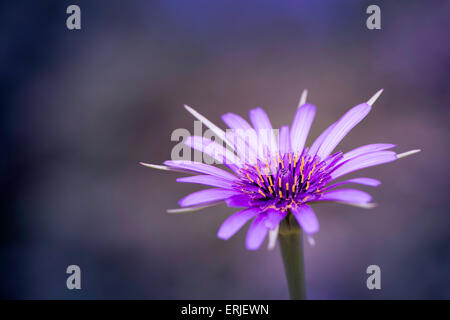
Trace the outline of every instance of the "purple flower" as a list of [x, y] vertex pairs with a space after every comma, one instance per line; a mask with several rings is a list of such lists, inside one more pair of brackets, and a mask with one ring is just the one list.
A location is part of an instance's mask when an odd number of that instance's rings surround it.
[[246, 238], [246, 248], [253, 250], [259, 248], [266, 236], [270, 232], [269, 247], [273, 247], [277, 237], [279, 223], [291, 212], [305, 233], [310, 235], [319, 231], [319, 224], [316, 216], [310, 205], [319, 202], [335, 202], [367, 208], [373, 207], [372, 198], [368, 193], [355, 189], [335, 189], [341, 185], [356, 184], [377, 187], [381, 182], [375, 179], [363, 177], [337, 182], [335, 180], [349, 173], [365, 168], [394, 161], [403, 157], [421, 151], [414, 150], [400, 154], [389, 150], [396, 146], [392, 144], [373, 144], [365, 145], [344, 153], [340, 151], [333, 153], [335, 148], [350, 130], [366, 117], [382, 90], [378, 91], [368, 102], [362, 103], [352, 108], [322, 133], [309, 148], [304, 146], [316, 112], [316, 107], [306, 102], [306, 89], [302, 96], [291, 126], [282, 126], [277, 136], [266, 113], [260, 108], [250, 110], [251, 125], [244, 119], [236, 114], [226, 113], [221, 118], [230, 129], [225, 132], [190, 107], [184, 107], [227, 144], [228, 148], [203, 137], [189, 137], [185, 143], [192, 148], [202, 151], [226, 166], [229, 170], [198, 162], [174, 160], [164, 162], [164, 166], [143, 164], [154, 168], [198, 174], [177, 179], [178, 182], [201, 184], [214, 187], [193, 193], [179, 200], [180, 209], [169, 210], [169, 212], [182, 212], [196, 210], [225, 202], [228, 206], [246, 208], [227, 218], [218, 231], [218, 237], [227, 240], [252, 219]]

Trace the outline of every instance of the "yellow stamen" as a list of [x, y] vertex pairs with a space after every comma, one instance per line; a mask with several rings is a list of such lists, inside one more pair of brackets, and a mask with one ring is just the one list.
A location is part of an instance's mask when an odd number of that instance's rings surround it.
[[269, 164], [267, 160], [267, 158], [265, 161], [268, 173], [267, 174], [268, 176], [271, 170], [270, 169], [270, 168]]
[[258, 167], [256, 165], [255, 167], [262, 182], [263, 181], [265, 180], [263, 179], [260, 171]]
[[286, 197], [287, 197], [289, 189], [289, 184], [290, 183], [286, 182]]
[[301, 162], [300, 173], [302, 177], [301, 179], [301, 183], [305, 182], [304, 181], [303, 169], [304, 167], [304, 158], [302, 155]]
[[279, 190], [279, 194], [280, 198], [284, 198], [283, 197], [281, 190]]
[[272, 186], [268, 186], [268, 188], [270, 192], [270, 194], [273, 194], [274, 193], [271, 187]]
[[310, 184], [309, 179], [306, 184], [306, 186], [305, 190], [307, 191], [309, 187]]
[[314, 163], [312, 170], [310, 171], [308, 176], [308, 180], [310, 180], [312, 174], [315, 169], [317, 163], [318, 162]]
[[264, 196], [265, 197], [266, 197], [265, 193], [260, 189], [258, 189], [260, 194]]
[[262, 187], [262, 186], [259, 180], [259, 178], [257, 178], [257, 184], [258, 184], [261, 189]]
[[249, 181], [250, 180], [253, 184], [254, 182], [250, 177], [248, 173], [246, 174], [248, 175], [246, 175]]
[[289, 154], [289, 167], [291, 167], [292, 156], [293, 155]]
[[281, 182], [282, 184], [281, 177], [279, 177], [279, 182], [278, 180], [279, 184], [279, 188], [281, 188]]

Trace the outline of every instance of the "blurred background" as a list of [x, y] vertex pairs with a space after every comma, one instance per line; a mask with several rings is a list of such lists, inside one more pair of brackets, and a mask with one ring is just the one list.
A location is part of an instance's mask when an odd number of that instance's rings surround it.
[[[309, 101], [319, 107], [308, 142], [348, 109], [372, 96], [380, 87], [386, 89], [369, 116], [346, 137], [338, 149], [345, 151], [367, 143], [396, 143], [398, 153], [421, 147], [420, 154], [393, 163], [365, 170], [362, 176], [378, 178], [384, 183], [376, 189], [362, 188], [372, 194], [379, 207], [369, 210], [331, 204], [314, 206], [321, 225], [314, 248], [306, 244], [306, 266], [309, 298], [316, 299], [450, 299], [450, 269], [449, 158], [450, 46], [450, 1], [259, 1], [104, 1], [18, 1], [0, 3], [1, 137], [0, 169], [2, 205], [1, 215], [0, 280], [1, 297], [27, 299], [287, 299], [288, 295], [279, 250], [250, 252], [245, 249], [245, 228], [228, 242], [215, 238], [222, 220], [237, 210], [224, 205], [192, 213], [169, 215], [165, 209], [177, 207], [178, 199], [203, 187], [176, 183], [177, 173], [160, 172], [139, 166], [138, 162], [160, 163], [169, 158], [174, 144], [170, 139], [173, 129], [185, 128], [193, 132], [193, 117], [181, 107], [187, 103], [224, 128], [219, 115], [231, 111], [247, 117], [249, 109], [260, 106], [267, 111], [275, 128], [291, 123], [301, 90], [309, 88]], [[72, 3], [81, 6], [81, 31], [71, 31], [66, 28], [66, 7]], [[82, 291], [66, 289], [66, 267], [72, 264], [80, 265]], [[381, 30], [366, 29], [366, 7], [372, 3], [381, 6]], [[366, 267], [372, 264], [380, 265], [382, 290], [366, 289]]]

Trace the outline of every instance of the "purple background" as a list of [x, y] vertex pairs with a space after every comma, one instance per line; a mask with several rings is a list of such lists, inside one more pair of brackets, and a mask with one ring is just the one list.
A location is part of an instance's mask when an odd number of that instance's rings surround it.
[[[450, 298], [449, 136], [450, 1], [376, 1], [381, 8], [382, 30], [369, 31], [365, 26], [367, 2], [363, 1], [88, 1], [19, 1], [0, 4], [1, 136], [0, 168], [2, 191], [0, 266], [0, 291], [3, 298], [46, 298], [232, 299], [284, 299], [288, 297], [279, 250], [250, 252], [244, 248], [244, 230], [227, 242], [215, 238], [220, 223], [236, 210], [222, 206], [182, 215], [168, 215], [164, 210], [176, 207], [179, 198], [202, 187], [175, 183], [177, 175], [139, 167], [138, 162], [160, 163], [169, 158], [174, 143], [169, 138], [175, 128], [193, 129], [193, 118], [181, 106], [187, 103], [224, 128], [219, 115], [231, 111], [247, 117], [250, 108], [261, 106], [267, 111], [275, 127], [291, 123], [302, 88], [309, 88], [309, 101], [319, 107], [308, 142], [349, 108], [369, 98], [380, 88], [386, 89], [369, 116], [344, 139], [338, 149], [346, 151], [362, 144], [384, 142], [397, 144], [399, 152], [421, 147], [422, 153], [400, 161], [366, 170], [358, 175], [378, 178], [384, 183], [376, 189], [366, 188], [380, 206], [372, 211], [332, 204], [314, 206], [321, 225], [314, 247], [306, 246], [306, 263], [309, 298], [370, 299]], [[68, 31], [65, 25], [67, 5], [77, 3], [82, 9], [82, 31]], [[67, 291], [65, 268], [72, 263], [82, 267], [82, 291]], [[366, 287], [366, 268], [373, 263], [382, 267], [382, 291], [369, 291]]]

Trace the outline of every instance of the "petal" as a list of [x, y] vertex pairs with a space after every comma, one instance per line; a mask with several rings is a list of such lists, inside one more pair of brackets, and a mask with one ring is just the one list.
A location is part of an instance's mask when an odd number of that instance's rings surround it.
[[319, 137], [315, 140], [313, 144], [310, 148], [308, 153], [313, 156], [316, 155], [317, 152], [324, 140], [328, 135], [331, 130], [335, 127], [336, 123], [334, 123], [331, 125], [325, 130], [321, 133]]
[[366, 103], [362, 103], [354, 107], [348, 111], [339, 119], [334, 127], [328, 134], [319, 148], [317, 154], [321, 159], [325, 159], [334, 149], [350, 130], [357, 125], [360, 121], [364, 119], [366, 115], [370, 112], [371, 106]]
[[319, 224], [316, 216], [312, 208], [305, 204], [304, 204], [297, 207], [291, 209], [291, 211], [299, 224], [304, 231], [308, 234], [316, 233], [319, 229]]
[[232, 144], [228, 141], [226, 137], [225, 132], [214, 124], [209, 120], [192, 108], [186, 105], [184, 105], [185, 109], [189, 112], [196, 118], [200, 121], [207, 127], [211, 130], [221, 139], [225, 142], [232, 148], [233, 148]]
[[340, 202], [361, 203], [369, 203], [373, 198], [367, 193], [363, 191], [354, 189], [342, 189], [340, 190], [336, 190], [330, 191], [324, 194], [318, 201], [336, 201]]
[[249, 205], [249, 198], [247, 195], [243, 194], [237, 194], [239, 195], [235, 195], [225, 200], [225, 203], [230, 207], [248, 207]]
[[200, 173], [207, 174], [233, 181], [239, 181], [239, 178], [228, 172], [219, 168], [209, 165], [197, 162], [181, 160], [168, 160], [163, 163], [170, 168], [180, 169], [186, 172]]
[[266, 155], [265, 149], [267, 149], [272, 155], [276, 154], [277, 149], [277, 145], [270, 120], [265, 112], [262, 108], [251, 109], [249, 113], [250, 119], [257, 133], [259, 140], [258, 142], [262, 144], [260, 147], [262, 147], [262, 156]]
[[368, 144], [370, 145], [365, 145], [354, 149], [343, 154], [343, 158], [337, 163], [340, 163], [344, 161], [367, 153], [389, 149], [396, 147], [396, 145], [392, 144]]
[[258, 138], [254, 129], [245, 130], [241, 129], [226, 130], [226, 135], [228, 140], [233, 144], [236, 151], [239, 156], [241, 162], [253, 164], [256, 163], [257, 155], [257, 151], [252, 147], [257, 145]]
[[261, 214], [259, 214], [251, 224], [247, 233], [246, 240], [246, 245], [247, 249], [251, 250], [255, 250], [259, 248], [267, 235], [268, 229], [265, 225], [265, 216]]
[[292, 150], [295, 151], [301, 152], [303, 149], [309, 132], [316, 113], [316, 107], [311, 104], [304, 104], [298, 108], [291, 127], [291, 138]]
[[265, 211], [266, 216], [266, 220], [265, 225], [270, 229], [274, 230], [285, 217], [287, 213], [279, 210], [271, 209], [267, 209], [269, 210]]
[[234, 129], [250, 130], [253, 129], [249, 123], [244, 119], [240, 116], [233, 113], [227, 113], [221, 116], [223, 121], [229, 128]]
[[279, 139], [279, 151], [281, 155], [283, 155], [291, 151], [291, 146], [290, 139], [289, 128], [288, 126], [284, 126], [280, 128]]
[[249, 208], [236, 213], [226, 219], [221, 226], [218, 231], [217, 236], [222, 239], [227, 240], [231, 237], [244, 226], [247, 222], [261, 211], [259, 208]]
[[179, 201], [179, 205], [182, 207], [194, 206], [206, 204], [212, 202], [223, 200], [237, 194], [238, 192], [232, 190], [220, 189], [208, 189], [195, 192], [186, 196]]
[[332, 179], [335, 179], [346, 174], [368, 167], [374, 166], [394, 161], [397, 159], [396, 153], [392, 151], [378, 151], [371, 153], [365, 154], [355, 157], [344, 162], [335, 169], [331, 174]]
[[192, 183], [199, 184], [228, 189], [232, 188], [233, 184], [231, 181], [209, 175], [198, 175], [196, 176], [192, 176], [184, 177], [176, 179], [177, 182], [186, 183]]
[[329, 190], [345, 184], [353, 183], [358, 184], [365, 185], [369, 186], [376, 187], [382, 183], [378, 180], [370, 178], [360, 177], [361, 178], [356, 178], [347, 180], [345, 181], [339, 182], [329, 186], [322, 190], [323, 191]]
[[174, 213], [172, 214], [180, 213], [191, 212], [196, 211], [209, 207], [217, 205], [223, 202], [222, 200], [217, 200], [219, 201], [211, 202], [209, 203], [196, 206], [185, 207], [183, 208], [167, 209], [168, 214], [169, 213]]
[[185, 140], [185, 144], [190, 147], [194, 149], [198, 150], [210, 156], [218, 162], [218, 164], [236, 164], [240, 163], [239, 159], [234, 155], [232, 151], [221, 145], [209, 139], [203, 137], [197, 136], [190, 136]]

